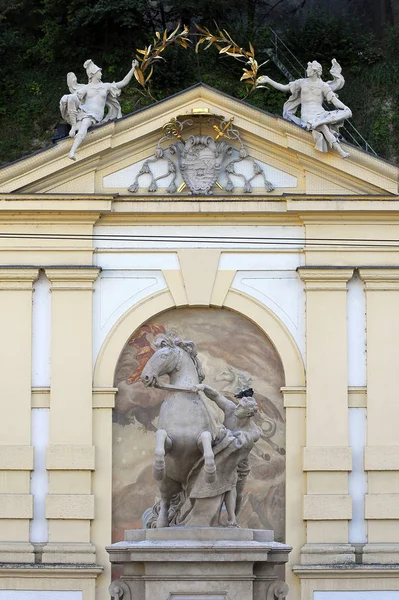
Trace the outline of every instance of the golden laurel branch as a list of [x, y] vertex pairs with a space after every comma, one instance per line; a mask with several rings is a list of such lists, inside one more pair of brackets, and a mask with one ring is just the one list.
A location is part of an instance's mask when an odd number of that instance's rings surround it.
[[249, 44], [249, 50], [245, 50], [236, 43], [225, 29], [221, 30], [216, 24], [217, 33], [215, 34], [205, 27], [201, 27], [196, 24], [196, 28], [201, 33], [195, 49], [197, 53], [202, 44], [207, 43], [205, 50], [214, 45], [219, 50], [219, 54], [233, 57], [246, 65], [243, 69], [243, 74], [240, 80], [244, 82], [247, 87], [247, 96], [257, 87], [256, 83], [259, 69], [269, 61], [267, 60], [259, 65], [255, 57], [255, 51], [250, 41]]
[[179, 31], [181, 26], [180, 24], [168, 36], [168, 31], [165, 29], [162, 34], [157, 31], [153, 43], [143, 49], [136, 49], [136, 58], [140, 64], [135, 68], [134, 76], [143, 89], [143, 94], [154, 100], [150, 90], [150, 82], [153, 72], [154, 63], [158, 60], [164, 60], [161, 54], [169, 45], [177, 45], [187, 49], [190, 42], [188, 38], [189, 31], [188, 27], [184, 25], [182, 31]]

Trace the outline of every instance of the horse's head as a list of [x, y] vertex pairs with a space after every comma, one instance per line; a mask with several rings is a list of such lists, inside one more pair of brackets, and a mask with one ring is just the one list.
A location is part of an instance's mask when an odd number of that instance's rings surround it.
[[232, 367], [228, 366], [227, 366], [225, 370], [224, 370], [215, 377], [216, 382], [217, 381], [224, 381], [232, 383], [235, 379], [236, 378], [236, 374], [234, 372]]
[[179, 363], [181, 360], [181, 350], [176, 346], [163, 345], [151, 357], [146, 364], [143, 370], [140, 378], [144, 385], [149, 386], [154, 385], [159, 377], [163, 375], [172, 373], [175, 370], [179, 368]]
[[158, 377], [167, 374], [171, 374], [181, 369], [184, 360], [184, 356], [189, 357], [190, 363], [195, 367], [199, 382], [204, 380], [204, 375], [202, 371], [201, 365], [198, 359], [195, 344], [192, 342], [182, 340], [172, 332], [158, 335], [155, 340], [154, 344], [158, 349], [148, 361], [143, 370], [141, 376], [141, 380], [146, 386], [155, 385]]

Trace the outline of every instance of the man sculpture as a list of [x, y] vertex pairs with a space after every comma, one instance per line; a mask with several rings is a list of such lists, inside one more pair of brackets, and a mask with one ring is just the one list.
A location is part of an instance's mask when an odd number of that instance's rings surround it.
[[[83, 65], [86, 70], [88, 80], [88, 84], [79, 84], [74, 73], [70, 72], [67, 76], [67, 83], [71, 94], [64, 95], [60, 101], [60, 109], [62, 117], [71, 125], [69, 136], [75, 138], [69, 154], [69, 159], [76, 160], [75, 152], [85, 138], [89, 127], [96, 123], [105, 122], [122, 116], [120, 105], [117, 99], [122, 90], [130, 81], [138, 64], [134, 59], [132, 63], [132, 67], [124, 79], [119, 82], [105, 83], [101, 82], [102, 70], [90, 58]], [[108, 111], [104, 117], [106, 106]]]
[[[224, 493], [224, 502], [228, 518], [227, 525], [231, 527], [237, 527], [237, 518], [243, 502], [243, 493], [246, 479], [250, 471], [248, 456], [254, 444], [260, 439], [261, 429], [254, 423], [253, 418], [258, 411], [257, 403], [253, 396], [253, 389], [251, 388], [242, 391], [235, 395], [239, 404], [236, 404], [208, 385], [200, 384], [193, 387], [197, 390], [201, 391], [223, 411], [224, 415], [223, 425], [225, 430], [217, 436], [217, 443], [228, 437], [234, 442], [232, 450], [230, 443], [228, 463], [230, 467], [234, 464], [236, 468], [227, 475], [229, 482]], [[222, 457], [217, 454], [216, 463]], [[230, 459], [235, 453], [235, 459]]]
[[[308, 62], [305, 78], [296, 80], [285, 85], [276, 82], [267, 76], [262, 76], [257, 79], [257, 86], [269, 85], [282, 92], [290, 92], [292, 96], [284, 103], [283, 118], [293, 122], [310, 131], [311, 131], [316, 143], [315, 148], [322, 152], [327, 152], [328, 146], [334, 149], [342, 158], [346, 158], [350, 155], [342, 149], [338, 137], [338, 131], [346, 119], [351, 118], [352, 114], [351, 110], [341, 102], [335, 92], [344, 86], [345, 81], [341, 73], [341, 68], [337, 61], [333, 58], [330, 72], [333, 77], [331, 81], [325, 82], [321, 80], [322, 68], [318, 61]], [[323, 105], [324, 100], [334, 106], [336, 110], [326, 110]], [[295, 115], [297, 108], [301, 106], [300, 118]]]

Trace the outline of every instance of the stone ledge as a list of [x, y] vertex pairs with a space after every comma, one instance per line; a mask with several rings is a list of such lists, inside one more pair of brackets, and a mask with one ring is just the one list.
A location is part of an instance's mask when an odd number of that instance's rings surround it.
[[291, 570], [301, 579], [324, 579], [332, 577], [335, 579], [346, 579], [351, 578], [355, 579], [364, 578], [375, 578], [379, 579], [383, 576], [385, 578], [399, 578], [399, 564], [379, 565], [381, 564], [356, 564], [338, 563], [330, 565], [322, 564], [294, 565]]
[[365, 462], [365, 471], [399, 471], [399, 446], [366, 446], [364, 458]]
[[93, 284], [102, 269], [89, 265], [80, 266], [67, 267], [63, 266], [57, 267], [45, 267], [45, 273], [51, 284], [51, 291], [93, 291]]
[[352, 471], [352, 449], [349, 447], [303, 447], [303, 471]]
[[85, 494], [49, 494], [46, 499], [46, 519], [76, 519], [89, 520], [94, 519], [94, 496]]
[[47, 470], [95, 470], [95, 447], [90, 445], [80, 445], [66, 444], [64, 445], [48, 445], [46, 452], [46, 466]]
[[33, 519], [33, 496], [29, 494], [0, 494], [0, 519]]
[[124, 542], [131, 542], [154, 541], [180, 541], [199, 542], [210, 541], [214, 542], [221, 541], [233, 542], [237, 541], [264, 542], [274, 542], [274, 530], [256, 530], [240, 528], [210, 527], [168, 527], [170, 528], [150, 529], [139, 529], [125, 530]]
[[33, 446], [25, 445], [0, 445], [0, 470], [6, 471], [11, 470], [15, 470], [26, 471], [33, 470], [34, 466], [34, 451]]
[[44, 545], [42, 551], [42, 564], [95, 564], [96, 560], [96, 549], [94, 545], [90, 543], [51, 543], [51, 542]]
[[111, 408], [111, 409], [115, 407], [115, 398], [117, 391], [118, 393], [118, 388], [93, 388], [93, 398], [92, 400], [93, 404], [93, 408]]
[[306, 387], [282, 387], [281, 391], [283, 395], [284, 407], [287, 408], [306, 408]]
[[26, 291], [33, 292], [33, 284], [39, 275], [39, 269], [36, 267], [3, 266], [2, 266], [0, 269], [0, 290], [5, 291]]
[[399, 494], [393, 493], [377, 493], [373, 494], [365, 494], [365, 518], [370, 520], [375, 519], [381, 519], [385, 520], [394, 519], [399, 519]]
[[306, 292], [313, 291], [347, 291], [347, 283], [352, 276], [354, 271], [353, 267], [329, 267], [328, 269], [318, 266], [306, 266], [304, 267], [298, 267], [297, 270], [299, 276], [305, 284]]
[[198, 528], [183, 528], [177, 527], [158, 530], [131, 530], [125, 535], [136, 540], [119, 542], [106, 547], [112, 563], [117, 564], [135, 562], [146, 562], [157, 563], [166, 561], [193, 563], [216, 562], [221, 563], [234, 561], [239, 563], [258, 562], [267, 562], [273, 564], [284, 564], [287, 560], [292, 547], [273, 541], [265, 541], [271, 537], [271, 532], [267, 530], [232, 529], [220, 527]]
[[11, 562], [0, 562], [0, 577], [3, 578], [7, 577], [11, 578], [20, 577], [38, 579], [42, 580], [45, 577], [56, 579], [64, 579], [68, 577], [75, 579], [94, 579], [101, 575], [104, 569], [103, 565], [95, 564], [86, 564], [82, 563], [70, 564], [62, 564], [58, 563], [48, 564], [30, 563], [22, 564]]
[[34, 546], [28, 542], [0, 542], [0, 563], [30, 563], [35, 562]]
[[363, 548], [363, 564], [374, 565], [376, 564], [391, 565], [399, 564], [399, 544], [389, 543], [366, 543]]
[[349, 495], [337, 494], [308, 494], [303, 497], [303, 516], [304, 520], [347, 520], [352, 518], [352, 500]]
[[338, 564], [352, 565], [355, 564], [355, 548], [349, 544], [314, 544], [310, 543], [304, 545], [301, 549], [301, 557], [302, 565], [312, 565], [316, 564], [321, 565], [328, 565], [332, 566]]

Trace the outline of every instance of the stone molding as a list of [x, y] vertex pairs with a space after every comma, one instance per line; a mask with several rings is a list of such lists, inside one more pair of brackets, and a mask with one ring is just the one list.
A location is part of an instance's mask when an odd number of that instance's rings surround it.
[[306, 387], [282, 387], [281, 391], [283, 395], [284, 403], [284, 408], [306, 408]]
[[399, 446], [366, 446], [364, 458], [366, 471], [399, 471]]
[[354, 269], [345, 267], [341, 268], [335, 267], [300, 267], [296, 269], [301, 279], [305, 284], [305, 288], [307, 292], [312, 291], [347, 291], [347, 283], [353, 275]]
[[373, 268], [369, 267], [361, 267], [358, 271], [360, 277], [364, 282], [365, 292], [373, 291], [399, 291], [399, 267], [377, 267]]
[[366, 543], [362, 550], [363, 555], [362, 560], [363, 564], [377, 565], [375, 564], [389, 565], [391, 564], [396, 566], [399, 565], [399, 544], [389, 543]]
[[352, 449], [349, 447], [340, 447], [307, 447], [303, 448], [303, 471], [352, 471]]
[[95, 447], [88, 445], [61, 444], [59, 445], [49, 445], [46, 450], [46, 466], [47, 470], [87, 470], [91, 471], [95, 470]]
[[[285, 408], [306, 408], [306, 387], [296, 387], [282, 387], [281, 391], [283, 395]], [[364, 386], [348, 386], [348, 408], [367, 408], [367, 388]]]
[[115, 406], [115, 398], [117, 391], [118, 393], [118, 388], [93, 388], [93, 409], [99, 409], [104, 408], [113, 409]]
[[90, 520], [94, 519], [94, 496], [87, 494], [48, 494], [46, 498], [46, 519], [61, 519], [84, 520]]
[[378, 519], [390, 520], [391, 519], [399, 519], [399, 494], [395, 493], [377, 493], [373, 494], [365, 494], [365, 518], [369, 520]]
[[[6, 542], [2, 541], [0, 544], [0, 563], [35, 563], [34, 547], [31, 543], [27, 542]], [[2, 567], [0, 567], [0, 572], [2, 575]]]
[[39, 269], [36, 267], [16, 267], [12, 266], [8, 267], [0, 267], [0, 291], [33, 291], [33, 284], [39, 276]]
[[[13, 579], [17, 577], [42, 580], [45, 578], [58, 580], [63, 579], [94, 579], [103, 573], [104, 567], [98, 564], [82, 563], [47, 564], [30, 562], [26, 564], [16, 564], [12, 561], [3, 561], [0, 566], [0, 577]], [[63, 586], [63, 590], [68, 588]], [[43, 589], [41, 585], [40, 590]]]
[[[369, 564], [350, 564], [343, 562], [344, 563], [323, 564], [319, 563], [298, 565], [294, 565], [293, 572], [301, 579], [330, 579], [332, 578], [340, 580], [346, 579], [350, 580], [351, 585], [354, 579], [368, 579], [395, 578], [399, 578], [399, 568], [398, 564]], [[352, 584], [349, 591], [354, 591]], [[334, 589], [338, 588], [335, 584]]]
[[[307, 543], [301, 549], [301, 561], [302, 565], [329, 565], [344, 564], [349, 565], [355, 563], [355, 548], [349, 544], [319, 544]], [[294, 572], [298, 568], [294, 565]]]
[[17, 470], [24, 471], [29, 471], [34, 469], [34, 450], [33, 446], [25, 445], [0, 445], [0, 470], [5, 471]]
[[30, 494], [22, 494], [12, 493], [8, 494], [4, 493], [0, 495], [0, 519], [33, 519], [33, 496]]
[[93, 284], [97, 278], [101, 270], [99, 267], [89, 267], [85, 266], [83, 267], [74, 267], [68, 268], [62, 267], [46, 268], [45, 272], [51, 284], [51, 291], [93, 291]]
[[352, 518], [352, 500], [349, 495], [341, 494], [309, 494], [303, 496], [303, 518], [306, 520], [347, 520]]
[[96, 549], [94, 545], [90, 543], [51, 543], [51, 542], [44, 545], [42, 549], [42, 563], [75, 564], [95, 564], [96, 560]]
[[[100, 408], [111, 409], [115, 407], [115, 396], [118, 390], [117, 388], [109, 388], [106, 387], [102, 388], [93, 388], [93, 393], [92, 401], [93, 409], [102, 409]], [[31, 408], [50, 408], [50, 388], [46, 387], [41, 388], [37, 387], [38, 388], [32, 388]]]

